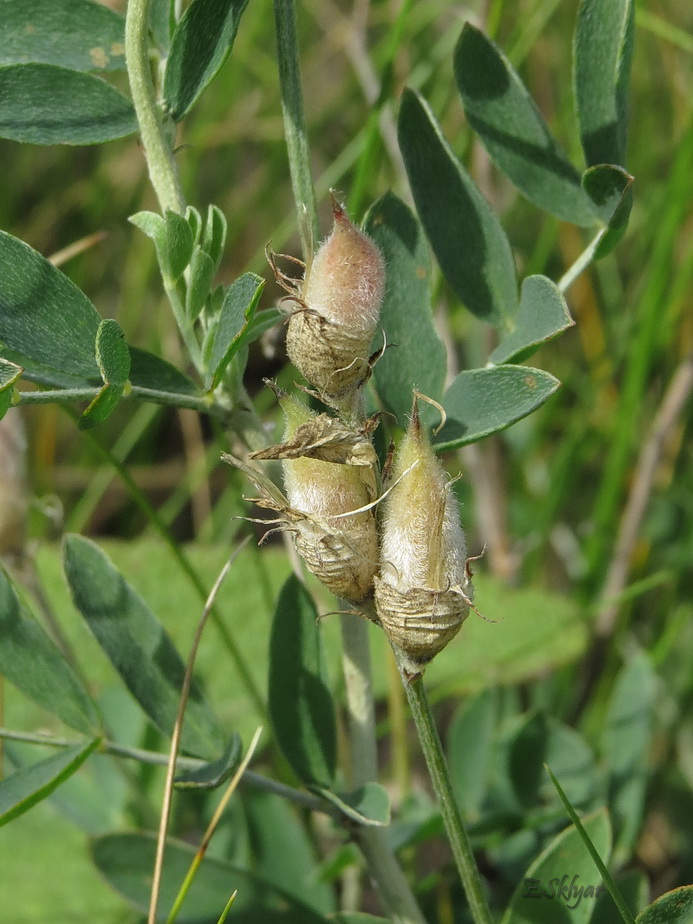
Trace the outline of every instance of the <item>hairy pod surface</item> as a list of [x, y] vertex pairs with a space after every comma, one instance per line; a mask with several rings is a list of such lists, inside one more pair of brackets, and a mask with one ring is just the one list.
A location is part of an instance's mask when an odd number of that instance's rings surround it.
[[300, 292], [300, 299], [290, 319], [287, 332], [287, 351], [290, 359], [327, 402], [339, 408], [343, 407], [370, 375], [370, 346], [377, 326], [385, 282], [385, 270], [382, 257], [376, 245], [350, 221], [342, 207], [335, 201], [333, 206], [334, 224], [332, 232], [316, 253]]
[[261, 505], [279, 512], [279, 525], [291, 533], [297, 550], [312, 573], [337, 596], [354, 603], [360, 603], [371, 594], [378, 563], [377, 532], [373, 509], [361, 509], [370, 505], [375, 495], [375, 454], [367, 437], [345, 428], [341, 422], [324, 415], [317, 415], [293, 398], [282, 396], [280, 400], [286, 420], [285, 443], [251, 454], [254, 459], [281, 459], [286, 497], [263, 476], [227, 456], [228, 460], [242, 468], [262, 491]]
[[412, 674], [420, 674], [427, 663], [452, 640], [468, 614], [473, 592], [466, 568], [466, 544], [460, 523], [457, 502], [448, 478], [422, 429], [415, 405], [412, 421], [396, 456], [392, 474], [393, 487], [383, 502], [380, 575], [375, 579], [375, 599], [377, 616], [387, 635], [400, 651], [406, 668]]

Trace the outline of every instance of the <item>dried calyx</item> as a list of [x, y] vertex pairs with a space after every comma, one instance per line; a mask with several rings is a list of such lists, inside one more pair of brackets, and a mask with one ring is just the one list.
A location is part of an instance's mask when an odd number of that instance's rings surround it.
[[274, 259], [270, 258], [279, 282], [291, 296], [287, 301], [293, 308], [287, 331], [287, 352], [292, 362], [319, 392], [322, 400], [344, 413], [349, 413], [359, 390], [370, 375], [370, 347], [377, 326], [385, 282], [385, 271], [382, 257], [376, 245], [352, 223], [337, 200], [333, 197], [334, 226], [331, 233], [318, 250], [301, 283], [291, 280], [277, 269]]
[[456, 634], [469, 612], [473, 591], [467, 570], [465, 538], [460, 523], [457, 502], [448, 477], [436, 456], [421, 425], [415, 401], [411, 423], [395, 457], [392, 474], [393, 487], [383, 501], [379, 576], [375, 577], [375, 603], [378, 620], [391, 641], [399, 650], [404, 666], [411, 675], [421, 674], [425, 666]]

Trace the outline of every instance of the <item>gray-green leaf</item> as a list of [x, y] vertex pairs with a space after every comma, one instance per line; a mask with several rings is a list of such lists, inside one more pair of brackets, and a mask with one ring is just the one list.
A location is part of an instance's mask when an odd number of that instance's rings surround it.
[[408, 88], [403, 95], [399, 116], [398, 131], [399, 141], [417, 210], [438, 262], [449, 284], [470, 311], [481, 319], [500, 327], [506, 327], [515, 313], [517, 302], [517, 282], [514, 262], [509, 243], [497, 217], [451, 150], [427, 104], [418, 94]]
[[495, 364], [523, 361], [533, 354], [542, 344], [556, 337], [574, 324], [563, 296], [558, 288], [548, 277], [535, 275], [523, 279], [519, 308], [513, 322], [513, 329], [490, 354], [489, 361]]
[[192, 228], [186, 218], [173, 210], [167, 209], [165, 217], [153, 212], [144, 211], [131, 216], [129, 220], [154, 241], [159, 264], [165, 284], [170, 287], [174, 285], [183, 274], [192, 257], [194, 241]]
[[192, 321], [197, 318], [205, 304], [210, 293], [215, 273], [215, 265], [210, 256], [199, 246], [195, 246], [190, 264], [190, 273], [186, 293], [185, 307], [187, 314]]
[[388, 348], [375, 364], [374, 375], [378, 394], [385, 408], [401, 421], [411, 411], [413, 387], [435, 400], [441, 399], [446, 373], [446, 355], [444, 346], [435, 330], [431, 302], [431, 268], [428, 250], [420, 224], [407, 206], [389, 191], [369, 209], [364, 225], [366, 231], [382, 252], [387, 270], [386, 288], [380, 318]]
[[199, 394], [199, 390], [193, 381], [168, 362], [155, 354], [133, 347], [129, 348], [131, 362], [130, 379], [133, 386], [154, 391], [168, 393], [173, 397], [178, 394], [191, 396]]
[[580, 184], [580, 175], [560, 147], [514, 68], [494, 43], [480, 31], [467, 22], [463, 29], [454, 54], [455, 77], [469, 123], [476, 131], [496, 164], [525, 196], [540, 207], [566, 221], [588, 226], [595, 223], [595, 216], [590, 201]]
[[98, 393], [85, 410], [79, 420], [78, 425], [80, 429], [88, 429], [107, 419], [120, 401], [129, 375], [131, 362], [129, 350], [120, 327], [114, 319], [106, 319], [101, 322], [97, 331], [95, 347], [95, 355], [104, 384]]
[[104, 382], [113, 386], [123, 388], [128, 380], [131, 362], [128, 347], [124, 339], [123, 331], [114, 319], [104, 319], [99, 326], [96, 337], [95, 348], [96, 359]]
[[636, 924], [689, 924], [693, 917], [693, 886], [688, 885], [670, 891], [661, 896], [638, 915], [636, 919]]
[[493, 738], [497, 713], [495, 691], [488, 688], [475, 697], [466, 700], [453, 716], [448, 735], [448, 758], [452, 783], [458, 804], [464, 816], [475, 816], [479, 813], [488, 781], [491, 763]]
[[11, 405], [13, 394], [13, 387], [15, 382], [19, 380], [23, 371], [22, 367], [6, 359], [0, 358], [0, 421]]
[[656, 676], [649, 659], [643, 652], [626, 663], [619, 673], [608, 708], [602, 742], [602, 750], [608, 773], [608, 786], [615, 831], [615, 857], [620, 864], [629, 856], [639, 831], [643, 813], [647, 781], [647, 756], [650, 743], [656, 687]]
[[0, 137], [22, 142], [40, 145], [62, 144], [85, 145], [95, 144], [130, 135], [137, 130], [137, 122], [131, 102], [117, 90], [99, 77], [50, 64], [20, 64], [0, 68]]
[[[87, 622], [92, 632], [135, 699], [157, 727], [166, 735], [171, 735], [177, 712], [185, 667], [169, 636], [148, 607], [95, 544], [77, 535], [67, 535], [64, 546], [65, 571], [75, 605]], [[181, 747], [189, 753], [209, 759], [218, 757], [224, 746], [223, 736], [218, 721], [197, 685], [193, 683], [186, 709], [181, 739]]]
[[241, 17], [249, 0], [193, 0], [183, 15], [175, 30], [167, 63], [164, 82], [164, 97], [167, 108], [174, 120], [178, 122], [184, 117], [223, 65], [233, 46]]
[[83, 733], [92, 734], [100, 729], [100, 722], [96, 708], [90, 696], [55, 644], [36, 621], [25, 616], [13, 588], [4, 572], [0, 568], [0, 672], [23, 693], [36, 703], [58, 717], [69, 726]]
[[94, 353], [95, 338], [101, 319], [92, 303], [68, 278], [28, 245], [6, 233], [0, 231], [0, 341], [3, 345], [3, 354], [25, 367], [27, 376], [32, 377], [31, 364], [37, 363], [61, 376], [66, 373], [84, 381], [100, 381], [100, 374]]
[[294, 575], [284, 583], [276, 607], [270, 643], [269, 688], [269, 711], [278, 744], [295, 773], [305, 783], [330, 788], [336, 768], [336, 727], [334, 703], [327, 682], [322, 641], [317, 623], [317, 612], [310, 594]]
[[217, 386], [227, 366], [242, 344], [244, 334], [255, 315], [265, 283], [262, 278], [253, 273], [245, 273], [240, 277], [226, 290], [216, 331], [209, 364], [208, 387], [213, 388]]
[[552, 375], [532, 367], [505, 365], [501, 366], [465, 371], [459, 374], [447, 390], [443, 403], [447, 416], [447, 422], [439, 434], [433, 438], [438, 449], [451, 449], [480, 439], [506, 427], [529, 414], [544, 403], [556, 390], [560, 384]]
[[35, 63], [53, 64], [79, 71], [104, 71], [125, 69], [124, 18], [106, 5], [90, 0], [1, 0], [0, 5], [0, 65]]
[[613, 165], [602, 164], [592, 167], [585, 171], [582, 178], [583, 186], [594, 203], [601, 221], [606, 226], [606, 231], [595, 249], [594, 259], [600, 259], [612, 250], [620, 240], [627, 227], [633, 203], [633, 187], [634, 178], [621, 168]]
[[[548, 846], [531, 865], [515, 890], [501, 924], [526, 924], [530, 921], [554, 924], [588, 924], [592, 911], [595, 892], [601, 883], [601, 877], [578, 831], [573, 825], [554, 838]], [[608, 864], [610, 846], [610, 827], [606, 810], [601, 810], [583, 820], [584, 828], [603, 861]], [[591, 893], [578, 895], [572, 890], [591, 888]]]
[[577, 114], [582, 144], [588, 166], [603, 164], [624, 165], [627, 133], [627, 100], [634, 39], [634, 5], [632, 0], [582, 0], [579, 8], [574, 41], [574, 79]]
[[32, 765], [15, 770], [11, 775], [0, 781], [0, 827], [25, 812], [48, 796], [63, 782], [73, 775], [100, 742], [98, 738], [61, 751]]

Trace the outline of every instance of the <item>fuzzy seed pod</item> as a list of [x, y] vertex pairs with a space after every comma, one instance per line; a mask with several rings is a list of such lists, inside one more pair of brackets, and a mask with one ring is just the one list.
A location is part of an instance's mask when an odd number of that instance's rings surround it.
[[331, 234], [320, 247], [307, 271], [287, 332], [287, 351], [291, 360], [326, 402], [340, 409], [348, 407], [357, 389], [364, 384], [370, 374], [369, 356], [371, 343], [377, 326], [385, 281], [385, 271], [382, 257], [376, 245], [350, 221], [341, 205], [333, 201], [334, 226]]
[[[352, 512], [369, 504], [372, 499], [361, 467], [302, 457], [283, 460], [284, 481], [288, 500], [292, 508], [306, 515], [306, 519], [294, 535], [296, 548], [310, 570], [337, 596], [352, 602], [360, 602], [370, 593], [377, 565], [377, 537], [374, 514], [371, 509], [357, 513]], [[285, 440], [291, 440], [298, 428], [312, 422], [314, 415], [296, 401], [287, 398], [281, 402], [286, 418]]]
[[[378, 560], [376, 524], [372, 509], [361, 510], [372, 502], [375, 492], [374, 453], [366, 438], [346, 430], [340, 422], [324, 415], [316, 415], [298, 402], [283, 395], [280, 399], [286, 418], [286, 442], [251, 455], [252, 459], [282, 459], [286, 497], [260, 473], [229, 456], [224, 457], [247, 474], [264, 495], [257, 503], [278, 512], [278, 526], [291, 532], [297, 550], [310, 570], [337, 596], [354, 603], [362, 602], [371, 593]], [[374, 457], [371, 464], [368, 448]]]
[[393, 487], [383, 502], [383, 515], [380, 576], [375, 578], [375, 600], [378, 619], [389, 638], [402, 653], [404, 665], [412, 676], [421, 674], [425, 666], [456, 634], [468, 614], [473, 592], [466, 568], [466, 547], [455, 497], [448, 478], [421, 428], [416, 404], [411, 423], [397, 454], [392, 473]]

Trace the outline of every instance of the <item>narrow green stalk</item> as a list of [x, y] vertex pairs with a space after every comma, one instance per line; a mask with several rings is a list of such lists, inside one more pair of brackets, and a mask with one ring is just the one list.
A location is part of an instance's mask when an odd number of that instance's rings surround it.
[[90, 401], [94, 399], [100, 390], [98, 386], [90, 386], [81, 388], [58, 389], [32, 392], [26, 391], [17, 391], [13, 400], [13, 405], [40, 404], [62, 402], [77, 400], [82, 401]]
[[[366, 620], [354, 614], [346, 613], [341, 616], [343, 661], [349, 730], [351, 769], [350, 784], [355, 788], [377, 778], [377, 753], [368, 628]], [[374, 827], [360, 827], [355, 834], [367, 864], [368, 870], [378, 890], [387, 913], [396, 924], [421, 924], [425, 922], [407, 881], [382, 829]]]
[[377, 779], [377, 752], [370, 652], [367, 621], [355, 614], [344, 612], [341, 616], [342, 648], [342, 659], [349, 726], [349, 736], [351, 752], [351, 783], [355, 787]]
[[125, 27], [125, 51], [132, 98], [139, 126], [142, 146], [145, 154], [151, 181], [156, 193], [163, 213], [168, 209], [181, 213], [186, 209], [176, 164], [174, 159], [171, 140], [167, 134], [160, 108], [157, 103], [151, 70], [149, 40], [149, 14], [150, 0], [128, 0]]
[[[246, 784], [281, 797], [301, 808], [326, 814], [338, 820], [342, 817], [338, 809], [319, 797], [294, 788], [251, 770], [245, 770], [243, 780]], [[104, 739], [99, 748], [99, 752], [136, 761], [151, 766], [167, 766], [169, 754], [124, 745]], [[70, 739], [54, 737], [46, 734], [26, 732], [0, 727], [0, 742], [5, 739], [63, 749], [74, 747], [83, 743], [85, 739]], [[206, 762], [199, 759], [178, 756], [176, 766], [178, 770], [195, 771], [205, 766]]]
[[238, 890], [235, 890], [231, 895], [217, 923], [218, 924], [224, 924], [230, 912], [231, 908], [234, 903], [238, 893]]
[[585, 249], [575, 261], [568, 269], [558, 282], [557, 286], [561, 293], [565, 293], [582, 272], [587, 268], [592, 261], [597, 247], [607, 229], [600, 229], [592, 240]]
[[[136, 398], [158, 404], [178, 408], [195, 410], [199, 412], [224, 418], [228, 412], [206, 396], [197, 396], [158, 390], [134, 385], [130, 385], [122, 398]], [[58, 389], [31, 392], [27, 391], [17, 392], [13, 404], [20, 405], [65, 403], [69, 401], [92, 401], [101, 389], [96, 386], [82, 388]]]
[[473, 853], [470, 840], [461, 818], [453, 790], [439, 735], [432, 715], [422, 678], [409, 681], [400, 665], [400, 670], [421, 745], [441, 811], [447, 835], [475, 924], [494, 924], [488, 904], [484, 888]]
[[581, 821], [555, 776], [547, 764], [543, 764], [572, 822], [577, 830], [593, 860], [612, 899], [616, 905], [625, 924], [635, 924], [635, 919], [614, 882], [607, 868], [583, 826]]
[[[274, 6], [281, 98], [285, 132], [292, 184], [305, 258], [312, 253], [315, 242], [320, 238], [316, 202], [310, 164], [309, 149], [304, 114], [294, 0], [274, 0]], [[310, 239], [308, 239], [308, 228], [310, 228]]]

